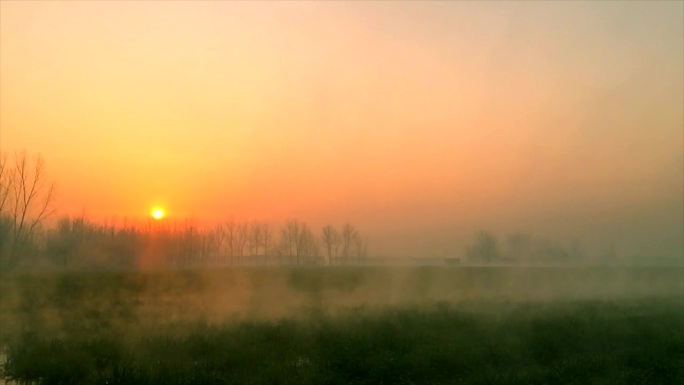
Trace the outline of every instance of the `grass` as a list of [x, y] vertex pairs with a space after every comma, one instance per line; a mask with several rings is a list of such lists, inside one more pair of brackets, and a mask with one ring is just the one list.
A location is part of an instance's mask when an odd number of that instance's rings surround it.
[[487, 304], [500, 309], [495, 312], [482, 311], [480, 307], [442, 305], [427, 309], [356, 310], [342, 317], [312, 317], [308, 320], [264, 322], [245, 322], [219, 326], [204, 324], [183, 325], [183, 334], [174, 333], [175, 328], [159, 330], [144, 337], [123, 339], [116, 335], [68, 335], [62, 338], [25, 334], [9, 347], [5, 375], [8, 379], [47, 384], [445, 384], [530, 384], [539, 383], [674, 384], [684, 382], [684, 314], [681, 307], [667, 301], [644, 303], [561, 302], [550, 304]]
[[[681, 276], [666, 270], [592, 273], [547, 271], [546, 277], [537, 270], [523, 271], [453, 269], [449, 271], [424, 269], [390, 274], [383, 270], [356, 269], [338, 270], [297, 269], [237, 272], [131, 274], [123, 273], [22, 275], [4, 276], [0, 300], [3, 318], [11, 323], [1, 331], [7, 354], [2, 368], [5, 379], [36, 384], [588, 384], [684, 384], [684, 302], [677, 290]], [[289, 298], [291, 313], [284, 315], [222, 313], [217, 306], [235, 300], [240, 307], [263, 297]], [[400, 275], [401, 299], [381, 291]], [[470, 294], [453, 297], [443, 289], [465, 286], [469, 284]], [[630, 289], [615, 290], [618, 279], [634, 282]], [[542, 296], [527, 295], [529, 283], [546, 293]], [[559, 279], [569, 273], [583, 284], [569, 288], [570, 279]], [[596, 291], [593, 298], [580, 290], [587, 285]], [[505, 290], [484, 287], [499, 282]], [[223, 299], [207, 302], [207, 298], [227, 296]], [[240, 293], [246, 286], [251, 296]], [[327, 306], [321, 306], [332, 298], [337, 299]], [[206, 313], [210, 308], [221, 317]]]

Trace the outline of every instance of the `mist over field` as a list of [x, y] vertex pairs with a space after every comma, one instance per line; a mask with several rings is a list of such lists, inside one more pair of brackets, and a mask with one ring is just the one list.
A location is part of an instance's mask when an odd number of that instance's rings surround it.
[[0, 298], [2, 330], [0, 337], [6, 352], [3, 372], [6, 379], [42, 383], [189, 383], [196, 384], [255, 383], [454, 383], [524, 383], [550, 381], [561, 383], [583, 382], [672, 384], [684, 378], [682, 367], [684, 334], [681, 327], [684, 271], [669, 268], [417, 267], [352, 267], [286, 267], [140, 272], [27, 272], [2, 275]]
[[684, 381], [684, 2], [561, 2], [397, 1], [393, 2], [73, 1], [26, 2], [0, 0], [0, 383], [32, 384], [671, 384]]

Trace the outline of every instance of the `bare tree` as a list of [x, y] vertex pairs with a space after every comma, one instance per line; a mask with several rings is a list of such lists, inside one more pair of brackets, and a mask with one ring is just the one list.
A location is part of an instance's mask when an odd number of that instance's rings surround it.
[[8, 205], [6, 204], [9, 200], [10, 194], [13, 190], [12, 185], [14, 181], [13, 169], [10, 169], [6, 154], [0, 153], [0, 263], [2, 262], [3, 256], [9, 254], [11, 241], [12, 227], [13, 222], [11, 216], [8, 212]]
[[11, 170], [7, 160], [6, 154], [0, 154], [0, 216], [5, 214], [4, 210], [7, 201], [13, 188], [12, 183], [13, 185], [14, 179], [13, 170]]
[[341, 240], [342, 256], [344, 260], [344, 263], [348, 263], [348, 259], [350, 258], [352, 251], [352, 247], [354, 239], [357, 235], [357, 231], [351, 224], [347, 223], [342, 228], [341, 236]]
[[210, 261], [216, 240], [216, 236], [215, 232], [211, 229], [205, 229], [203, 235], [200, 239], [199, 246], [199, 259], [198, 263], [202, 266], [207, 266]]
[[318, 242], [310, 228], [307, 224], [296, 220], [290, 220], [281, 228], [280, 245], [280, 254], [289, 258], [289, 263], [293, 263], [298, 265], [304, 262], [311, 262], [313, 258], [319, 256]]
[[260, 223], [255, 221], [249, 225], [248, 248], [250, 256], [258, 258], [259, 253], [262, 242], [261, 240], [262, 236], [262, 228]]
[[13, 166], [10, 170], [5, 156], [0, 161], [0, 214], [9, 216], [9, 225], [11, 229], [9, 256], [8, 262], [11, 267], [18, 262], [17, 257], [25, 251], [30, 241], [32, 241], [41, 223], [54, 212], [55, 188], [54, 182], [48, 182], [47, 178], [45, 162], [42, 156], [38, 155], [32, 163], [27, 153], [23, 152], [15, 153]]
[[213, 235], [212, 237], [213, 245], [211, 248], [214, 250], [212, 259], [215, 261], [213, 262], [221, 264], [225, 263], [225, 258], [227, 251], [226, 233], [223, 225], [218, 223], [213, 230]]
[[466, 253], [469, 259], [474, 262], [485, 263], [491, 263], [500, 260], [499, 244], [497, 238], [491, 233], [485, 231], [481, 231], [476, 234], [473, 244], [467, 247]]
[[326, 254], [327, 259], [327, 263], [330, 265], [334, 257], [337, 257], [337, 249], [339, 248], [340, 236], [339, 232], [335, 228], [330, 225], [325, 225], [322, 230], [322, 235], [321, 237]]
[[300, 237], [301, 227], [300, 221], [292, 220], [286, 223], [281, 230], [280, 241], [281, 253], [286, 256], [291, 264], [296, 257], [296, 263], [299, 264], [300, 262], [299, 258], [298, 241]]
[[235, 244], [234, 249], [235, 253], [238, 258], [238, 262], [239, 264], [244, 256], [244, 251], [246, 244], [247, 246], [249, 231], [249, 227], [247, 222], [243, 222], [236, 225], [236, 235], [234, 238]]
[[226, 222], [222, 228], [224, 233], [224, 237], [227, 249], [227, 256], [229, 257], [231, 266], [235, 262], [234, 259], [236, 254], [237, 234], [237, 230], [238, 224], [233, 220]]
[[354, 238], [353, 243], [354, 253], [357, 259], [357, 263], [361, 264], [361, 260], [365, 259], [367, 255], [368, 244], [368, 240], [363, 238], [358, 232]]
[[297, 246], [298, 256], [305, 260], [307, 262], [313, 262], [315, 257], [319, 257], [319, 249], [317, 239], [314, 235], [310, 228], [305, 222], [300, 225], [300, 231], [299, 236], [297, 240]]
[[259, 257], [266, 259], [268, 255], [270, 243], [271, 243], [272, 233], [269, 223], [256, 221], [249, 225], [249, 237], [248, 246], [250, 251], [250, 255], [254, 257], [255, 259], [254, 263], [259, 264]]
[[270, 254], [270, 247], [272, 243], [273, 235], [273, 231], [269, 223], [264, 222], [261, 226], [262, 228], [261, 232], [262, 234], [262, 242], [264, 253], [265, 259], [266, 257], [267, 261]]

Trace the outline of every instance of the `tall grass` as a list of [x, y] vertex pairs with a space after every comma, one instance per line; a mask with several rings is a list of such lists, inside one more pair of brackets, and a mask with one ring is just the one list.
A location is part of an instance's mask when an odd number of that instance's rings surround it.
[[[7, 352], [1, 369], [4, 379], [33, 384], [452, 384], [627, 384], [671, 384], [684, 382], [684, 293], [678, 290], [682, 272], [647, 270], [632, 271], [483, 269], [415, 269], [394, 271], [367, 269], [270, 269], [243, 271], [151, 273], [26, 274], [3, 276], [0, 285], [0, 340]], [[279, 306], [288, 312], [262, 313], [254, 310]]]
[[200, 323], [169, 326], [146, 335], [128, 339], [107, 333], [91, 334], [72, 332], [60, 338], [32, 333], [24, 334], [10, 345], [3, 373], [7, 379], [40, 384], [402, 384], [532, 384], [537, 383], [672, 384], [684, 382], [684, 313], [681, 305], [671, 301], [647, 302], [560, 302], [548, 304], [488, 304], [378, 310], [358, 309], [343, 316], [312, 316], [307, 319], [248, 322], [217, 326]]

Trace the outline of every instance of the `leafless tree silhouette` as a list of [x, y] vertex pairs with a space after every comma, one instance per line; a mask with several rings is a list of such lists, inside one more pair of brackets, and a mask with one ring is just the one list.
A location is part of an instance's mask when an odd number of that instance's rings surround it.
[[17, 264], [19, 255], [27, 251], [27, 246], [35, 235], [38, 228], [45, 218], [54, 213], [55, 183], [47, 181], [46, 166], [43, 156], [39, 155], [32, 161], [25, 150], [14, 154], [12, 168], [8, 163], [6, 156], [0, 156], [0, 214], [9, 227], [9, 239], [4, 243], [9, 243], [9, 251], [5, 250], [6, 246], [0, 247], [3, 262], [11, 267]]
[[267, 261], [271, 251], [270, 247], [273, 241], [273, 232], [272, 228], [269, 223], [265, 222], [261, 224], [262, 243], [264, 252], [264, 255]]
[[335, 257], [337, 259], [337, 253], [339, 248], [340, 236], [339, 232], [335, 228], [330, 225], [323, 226], [321, 237], [326, 254], [327, 260], [327, 264], [331, 264]]
[[480, 231], [475, 236], [474, 243], [468, 246], [466, 252], [467, 256], [472, 262], [481, 263], [490, 263], [495, 262], [500, 259], [501, 256], [499, 248], [499, 242], [495, 235], [486, 231]]
[[297, 245], [297, 239], [299, 238], [300, 228], [300, 223], [294, 220], [293, 221], [289, 221], [281, 228], [280, 235], [280, 253], [288, 258], [288, 262], [292, 263], [294, 257], [298, 256]]
[[346, 223], [342, 228], [341, 237], [341, 243], [343, 263], [349, 263], [349, 259], [352, 255], [352, 248], [354, 240], [358, 233], [356, 229], [350, 224]]
[[12, 189], [12, 183], [14, 182], [14, 178], [8, 164], [7, 158], [6, 154], [0, 154], [0, 215], [4, 215], [4, 209], [9, 197], [9, 194]]
[[357, 263], [361, 263], [362, 260], [367, 256], [368, 244], [368, 240], [363, 238], [358, 232], [354, 238], [353, 243], [354, 253], [357, 259]]

